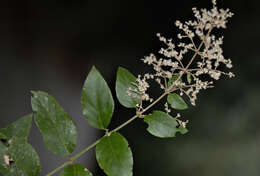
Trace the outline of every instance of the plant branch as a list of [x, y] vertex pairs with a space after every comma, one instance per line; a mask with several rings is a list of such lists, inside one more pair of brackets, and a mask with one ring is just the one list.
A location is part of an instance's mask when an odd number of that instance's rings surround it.
[[109, 132], [110, 134], [119, 130], [130, 123], [137, 118], [139, 117], [136, 115], [134, 116], [119, 126], [113, 130]]
[[[127, 125], [133, 121], [152, 107], [164, 97], [175, 90], [177, 89], [171, 89], [173, 88], [172, 86], [169, 88], [159, 97], [148, 106], [139, 113], [141, 114], [137, 114], [125, 122], [109, 132], [106, 133], [106, 135], [108, 135], [114, 132], [116, 132]], [[78, 158], [84, 154], [88, 151], [96, 146], [100, 141], [102, 137], [101, 138], [97, 140], [93, 143], [77, 154], [70, 158], [70, 161], [67, 161], [60, 166], [49, 173], [45, 176], [51, 176], [58, 172], [60, 170], [65, 167]], [[187, 70], [197, 55], [203, 45], [204, 42], [202, 41], [199, 46], [197, 50], [185, 68], [185, 70]], [[184, 74], [180, 74], [176, 81], [178, 81], [183, 75]], [[209, 30], [207, 34], [207, 36], [208, 36], [211, 30]]]
[[[205, 37], [201, 42], [197, 50], [197, 52], [195, 52], [195, 53], [185, 68], [187, 70], [195, 58], [199, 53], [201, 48], [205, 42], [204, 39], [205, 41]], [[209, 35], [212, 30], [212, 28], [210, 28], [207, 33], [206, 36], [207, 38]]]
[[75, 160], [88, 151], [94, 147], [100, 142], [101, 138], [99, 139], [93, 143], [77, 154], [72, 157], [71, 157], [69, 161], [67, 161], [57, 168], [46, 175], [47, 176], [51, 176], [53, 175], [60, 170], [70, 164]]
[[[60, 166], [49, 173], [45, 176], [51, 176], [58, 172], [58, 171], [62, 169], [81, 156], [91, 149], [93, 148], [100, 142], [101, 138], [99, 139], [90, 145], [88, 146], [83, 150], [77, 154], [70, 158], [70, 161], [67, 161]], [[127, 125], [133, 121], [137, 118], [138, 118], [138, 115], [136, 115], [134, 116], [125, 122], [114, 129], [111, 131], [107, 133], [109, 134], [119, 131], [119, 130]], [[142, 111], [141, 110], [141, 114], [145, 112], [153, 106], [164, 97], [168, 93], [163, 93], [161, 96], [148, 106]]]

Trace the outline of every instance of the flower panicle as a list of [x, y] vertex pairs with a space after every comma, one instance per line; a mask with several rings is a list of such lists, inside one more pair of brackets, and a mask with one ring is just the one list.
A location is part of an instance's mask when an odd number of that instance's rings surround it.
[[[213, 7], [209, 10], [203, 9], [198, 10], [196, 7], [192, 8], [195, 19], [184, 22], [177, 20], [174, 25], [181, 31], [177, 36], [177, 37], [180, 42], [173, 42], [173, 39], [167, 39], [159, 33], [157, 35], [159, 41], [163, 42], [166, 47], [161, 48], [158, 52], [158, 56], [155, 54], [151, 54], [143, 58], [142, 61], [153, 68], [154, 73], [147, 73], [143, 76], [139, 75], [136, 81], [138, 95], [142, 101], [154, 101], [147, 92], [149, 85], [148, 80], [155, 80], [161, 89], [168, 93], [175, 91], [179, 91], [181, 96], [186, 95], [189, 99], [192, 105], [196, 105], [197, 95], [201, 90], [214, 87], [214, 81], [219, 80], [223, 74], [231, 78], [235, 76], [232, 72], [226, 72], [220, 69], [224, 68], [229, 69], [233, 67], [231, 59], [224, 57], [222, 48], [224, 36], [217, 37], [213, 32], [213, 29], [225, 29], [227, 25], [228, 19], [232, 17], [233, 13], [228, 9], [218, 9], [216, 0], [212, 0]], [[174, 76], [178, 76], [177, 80], [170, 85], [168, 83]], [[165, 106], [165, 110], [168, 114], [171, 112], [170, 108], [166, 102]], [[193, 58], [187, 58], [187, 53], [191, 53], [193, 54]], [[206, 76], [209, 79], [201, 79]], [[186, 79], [180, 79], [185, 76], [186, 76]]]

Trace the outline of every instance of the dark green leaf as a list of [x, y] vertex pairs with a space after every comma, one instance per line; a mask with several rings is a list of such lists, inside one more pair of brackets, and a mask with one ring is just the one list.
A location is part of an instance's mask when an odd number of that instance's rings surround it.
[[175, 137], [176, 132], [178, 132], [177, 125], [178, 127], [178, 122], [173, 118], [169, 115], [163, 112], [159, 111], [153, 111], [153, 113], [144, 117], [144, 121], [148, 124], [148, 129], [147, 127], [148, 132], [157, 137], [165, 138], [168, 137]]
[[67, 166], [62, 172], [59, 176], [92, 176], [92, 174], [83, 166], [79, 164], [72, 164], [74, 165]]
[[36, 152], [30, 144], [29, 144], [21, 138], [13, 138], [11, 142], [9, 147], [7, 147], [0, 143], [0, 171], [3, 175], [8, 176], [39, 176], [40, 174], [41, 167], [40, 166], [40, 160]]
[[[176, 81], [181, 82], [181, 77], [180, 79], [178, 75], [174, 75], [169, 79], [168, 83], [168, 87], [169, 87]], [[178, 79], [179, 78], [179, 79], [180, 80], [178, 80]]]
[[[140, 101], [138, 98], [134, 98], [130, 96], [127, 94], [127, 90], [130, 88], [134, 90], [137, 87], [132, 84], [136, 82], [136, 77], [126, 69], [121, 67], [119, 67], [117, 72], [116, 87], [116, 94], [119, 101], [122, 105], [128, 108], [135, 108], [136, 106]], [[134, 92], [133, 94], [135, 94]]]
[[15, 137], [22, 139], [26, 141], [29, 135], [30, 129], [31, 128], [32, 114], [30, 114], [23, 117], [22, 117], [16, 121], [6, 127], [7, 128], [0, 129], [0, 136], [5, 136], [5, 138], [1, 137], [0, 138], [3, 139], [9, 140]]
[[3, 175], [4, 174], [7, 172], [7, 167], [5, 166], [7, 166], [4, 159], [4, 156], [7, 152], [7, 148], [0, 140], [0, 171]]
[[7, 139], [7, 136], [6, 136], [2, 133], [0, 131], [0, 139]]
[[32, 92], [33, 96], [31, 100], [32, 102], [32, 107], [36, 114], [34, 115], [35, 121], [43, 137], [44, 143], [47, 148], [54, 153], [61, 156], [65, 156], [71, 154], [76, 146], [77, 140], [77, 130], [75, 124], [71, 118], [63, 109], [58, 103], [55, 98], [44, 92], [38, 91], [36, 92]]
[[127, 140], [120, 134], [118, 133], [113, 133], [109, 136], [107, 136], [103, 137], [96, 147], [96, 157], [99, 165], [104, 171], [108, 176], [132, 176], [133, 160], [131, 149], [129, 148]]
[[6, 176], [36, 176], [40, 175], [40, 162], [39, 158], [37, 154], [31, 145], [27, 143], [27, 139], [30, 131], [32, 118], [32, 114], [23, 117], [14, 122], [6, 127], [7, 128], [0, 129], [0, 133], [1, 139], [3, 139], [7, 142], [0, 142], [0, 172]]
[[167, 98], [168, 103], [172, 106], [171, 107], [177, 110], [183, 110], [188, 108], [187, 104], [185, 102], [182, 98], [183, 97], [181, 97], [177, 94], [175, 93], [171, 93], [173, 94], [169, 94]]
[[191, 74], [188, 73], [187, 76], [187, 80], [189, 84], [190, 84], [192, 80], [191, 79]]
[[83, 114], [88, 121], [90, 125], [96, 128], [101, 129], [106, 129], [109, 124], [113, 114], [114, 108], [114, 103], [112, 95], [109, 88], [107, 84], [100, 73], [99, 72], [95, 67], [93, 67], [87, 77], [83, 87], [81, 100], [83, 112]]

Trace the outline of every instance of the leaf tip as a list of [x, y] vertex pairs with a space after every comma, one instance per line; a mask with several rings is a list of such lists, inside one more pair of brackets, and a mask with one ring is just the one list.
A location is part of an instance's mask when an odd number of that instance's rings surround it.
[[93, 65], [91, 69], [91, 71], [98, 71], [95, 65]]
[[124, 68], [120, 66], [119, 66], [117, 70], [117, 72], [124, 70]]
[[32, 90], [30, 91], [32, 95], [34, 95], [38, 93], [34, 90]]

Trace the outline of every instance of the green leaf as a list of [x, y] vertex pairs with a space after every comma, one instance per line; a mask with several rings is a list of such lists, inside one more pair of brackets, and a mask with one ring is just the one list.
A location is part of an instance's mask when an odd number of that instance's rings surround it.
[[32, 91], [33, 95], [31, 100], [32, 108], [36, 113], [34, 116], [36, 124], [40, 130], [41, 134], [42, 134], [44, 143], [47, 148], [54, 153], [61, 156], [65, 156], [71, 154], [76, 146], [77, 140], [77, 130], [75, 124], [71, 118], [63, 109], [58, 103], [55, 98], [45, 92], [39, 91], [36, 92]]
[[93, 176], [85, 167], [79, 164], [72, 164], [74, 165], [67, 166], [62, 172], [59, 176]]
[[[168, 87], [169, 87], [175, 82], [176, 82], [179, 77], [179, 75], [174, 75], [169, 79], [168, 83]], [[180, 82], [182, 81], [181, 78], [177, 81]]]
[[7, 152], [7, 148], [0, 140], [0, 173], [5, 174], [3, 173], [7, 172], [7, 168], [5, 163], [4, 156]]
[[165, 138], [170, 137], [175, 137], [176, 133], [179, 132], [182, 134], [186, 134], [188, 131], [187, 129], [180, 125], [179, 124], [173, 117], [166, 113], [161, 111], [153, 111], [153, 113], [144, 117], [144, 123], [145, 121], [148, 125], [147, 131], [151, 134], [157, 137]]
[[89, 124], [94, 127], [100, 129], [106, 129], [109, 124], [113, 114], [114, 108], [114, 103], [112, 95], [109, 88], [107, 84], [100, 73], [99, 72], [95, 67], [92, 67], [92, 68], [85, 81], [82, 92], [81, 100], [83, 112], [84, 117], [88, 120]]
[[140, 101], [138, 98], [134, 98], [128, 95], [127, 94], [127, 90], [130, 88], [134, 90], [137, 87], [132, 84], [136, 82], [136, 77], [126, 69], [121, 67], [119, 67], [117, 72], [116, 85], [116, 94], [119, 101], [122, 105], [128, 108], [135, 108], [136, 106]]
[[104, 171], [108, 176], [132, 176], [133, 160], [132, 153], [127, 141], [120, 133], [113, 133], [109, 136], [107, 136], [103, 137], [96, 147], [96, 157], [99, 165]]
[[0, 132], [0, 140], [3, 139], [7, 139], [7, 135], [6, 137], [3, 133]]
[[188, 129], [183, 127], [181, 124], [178, 128], [178, 130], [181, 134], [185, 134], [188, 133]]
[[192, 80], [191, 79], [191, 74], [189, 72], [187, 75], [187, 80], [189, 84], [190, 84]]
[[31, 128], [32, 114], [31, 114], [24, 116], [19, 119], [6, 127], [7, 128], [0, 129], [0, 139], [10, 140], [11, 139], [15, 137], [22, 139], [26, 141], [29, 135], [30, 129]]
[[8, 176], [40, 176], [41, 167], [40, 166], [40, 160], [38, 155], [32, 146], [21, 138], [13, 138], [11, 142], [9, 147], [7, 147], [0, 143], [0, 171], [3, 175]]
[[177, 94], [175, 93], [171, 93], [173, 94], [169, 94], [167, 98], [168, 103], [172, 106], [171, 107], [177, 110], [184, 110], [188, 108], [187, 104], [185, 102], [182, 98], [183, 97], [181, 97]]
[[166, 113], [161, 111], [153, 111], [153, 113], [144, 117], [144, 123], [145, 121], [148, 125], [148, 129], [147, 127], [148, 132], [157, 137], [165, 138], [170, 137], [175, 137], [176, 132], [180, 131], [177, 129], [178, 123], [176, 120]]

